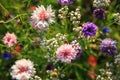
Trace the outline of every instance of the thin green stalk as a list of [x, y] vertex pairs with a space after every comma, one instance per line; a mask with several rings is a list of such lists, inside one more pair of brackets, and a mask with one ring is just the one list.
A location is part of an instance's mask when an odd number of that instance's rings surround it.
[[0, 3], [0, 7], [5, 11], [8, 13], [10, 12]]
[[0, 23], [4, 23], [4, 24], [8, 23], [21, 16], [24, 16], [28, 14], [26, 13], [22, 14], [20, 14], [15, 17], [14, 17], [11, 19], [7, 21], [5, 21], [1, 20]]

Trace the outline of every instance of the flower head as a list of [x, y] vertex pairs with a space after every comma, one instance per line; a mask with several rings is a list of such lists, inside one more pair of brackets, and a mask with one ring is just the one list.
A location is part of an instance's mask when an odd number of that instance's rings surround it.
[[56, 53], [57, 59], [63, 62], [70, 63], [72, 61], [70, 60], [74, 60], [76, 57], [75, 49], [71, 46], [73, 45], [67, 44], [65, 44], [61, 46], [57, 49]]
[[30, 78], [34, 76], [35, 72], [35, 68], [34, 67], [33, 62], [29, 61], [31, 60], [24, 59], [20, 59], [22, 60], [18, 60], [14, 63], [16, 64], [11, 67], [12, 70], [11, 75], [13, 79], [22, 80], [29, 80]]
[[97, 65], [97, 61], [95, 56], [89, 56], [88, 58], [88, 62], [91, 66], [95, 67]]
[[101, 8], [99, 9], [95, 9], [93, 12], [94, 17], [98, 19], [105, 19], [105, 10]]
[[85, 23], [83, 27], [82, 32], [83, 33], [85, 37], [90, 37], [95, 36], [97, 31], [97, 27], [94, 23], [90, 22], [86, 22], [88, 23]]
[[107, 27], [103, 27], [102, 30], [103, 34], [104, 32], [105, 34], [110, 32], [110, 29]]
[[16, 44], [17, 42], [17, 38], [15, 34], [14, 33], [10, 34], [12, 33], [6, 33], [6, 34], [3, 39], [4, 44], [5, 44], [10, 47]]
[[9, 60], [12, 56], [12, 54], [10, 52], [6, 52], [2, 54], [2, 59], [3, 57], [6, 61]]
[[116, 44], [117, 42], [110, 39], [104, 39], [100, 45], [101, 52], [104, 53], [105, 53], [109, 55], [113, 55], [117, 54], [117, 49]]
[[47, 7], [47, 9], [45, 9], [45, 8], [42, 4], [41, 6], [38, 6], [33, 12], [31, 18], [31, 23], [34, 28], [38, 29], [43, 30], [47, 28], [48, 28], [49, 24], [53, 23], [54, 21], [55, 14], [54, 13], [51, 7], [51, 5]]
[[73, 0], [58, 0], [59, 3], [65, 5], [72, 4], [73, 2]]

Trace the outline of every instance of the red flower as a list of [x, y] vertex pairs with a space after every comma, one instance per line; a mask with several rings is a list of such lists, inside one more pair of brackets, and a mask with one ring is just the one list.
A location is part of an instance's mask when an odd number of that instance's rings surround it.
[[34, 9], [35, 11], [36, 7], [37, 6], [33, 5], [29, 7], [29, 10], [33, 11]]
[[15, 49], [17, 53], [18, 52], [21, 52], [21, 46], [22, 45], [18, 44]]
[[97, 61], [95, 56], [89, 56], [88, 58], [88, 62], [91, 66], [95, 67], [97, 65]]
[[93, 80], [95, 80], [95, 71], [96, 70], [92, 69], [88, 71], [88, 76]]

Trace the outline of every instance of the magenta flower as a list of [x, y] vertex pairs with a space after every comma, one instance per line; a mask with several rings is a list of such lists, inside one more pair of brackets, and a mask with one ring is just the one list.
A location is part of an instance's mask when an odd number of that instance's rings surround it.
[[17, 42], [17, 38], [15, 34], [14, 33], [10, 34], [12, 33], [6, 33], [6, 34], [3, 39], [4, 44], [10, 47], [16, 44]]
[[76, 52], [74, 48], [73, 49], [72, 45], [68, 44], [65, 44], [61, 46], [57, 49], [56, 53], [57, 59], [63, 62], [70, 63], [72, 61], [70, 60], [74, 60], [76, 57]]
[[72, 4], [73, 2], [73, 0], [58, 0], [59, 3], [65, 5]]

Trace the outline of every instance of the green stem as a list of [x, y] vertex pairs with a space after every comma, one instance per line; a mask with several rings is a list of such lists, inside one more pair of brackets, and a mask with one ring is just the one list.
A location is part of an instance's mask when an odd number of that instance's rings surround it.
[[0, 7], [5, 11], [8, 13], [10, 12], [0, 3]]
[[4, 24], [8, 23], [21, 16], [24, 16], [28, 14], [26, 13], [24, 14], [20, 14], [15, 17], [14, 17], [11, 19], [7, 21], [2, 21], [4, 20], [0, 21], [0, 23], [4, 23]]

